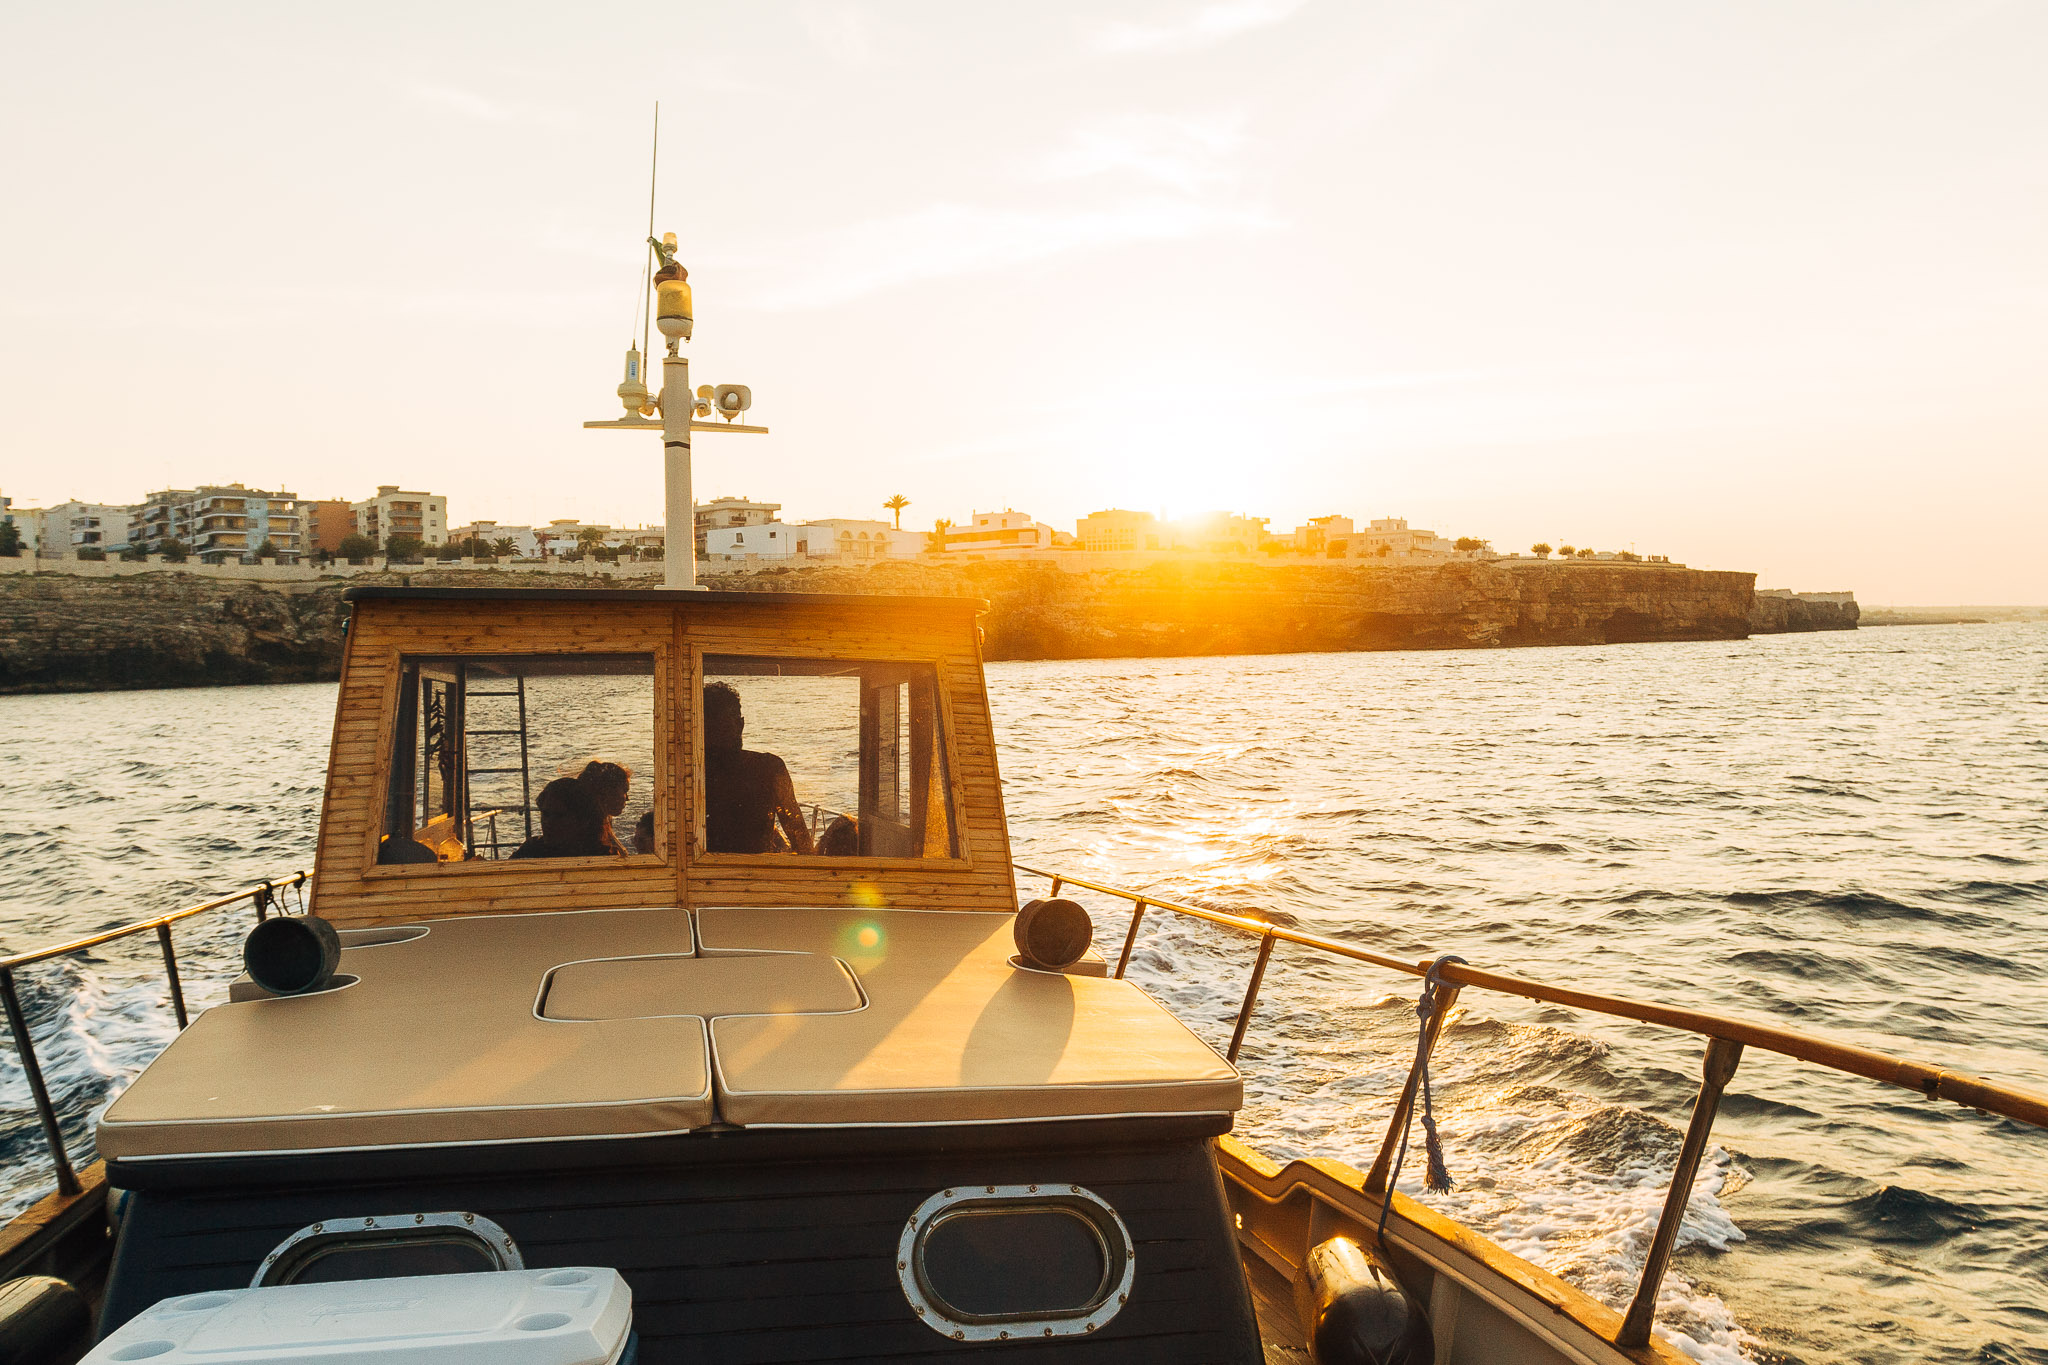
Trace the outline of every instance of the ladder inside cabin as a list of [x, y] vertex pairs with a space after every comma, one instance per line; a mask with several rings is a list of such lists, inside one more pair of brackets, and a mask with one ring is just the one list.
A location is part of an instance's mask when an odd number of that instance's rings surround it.
[[[512, 699], [516, 701], [517, 728], [472, 728], [471, 720], [473, 713], [466, 703], [463, 709], [463, 749], [468, 777], [519, 774], [520, 802], [516, 810], [523, 822], [524, 832], [519, 841], [533, 837], [528, 718], [524, 676], [515, 676], [513, 690], [483, 691], [465, 690], [465, 701], [486, 698]], [[514, 813], [513, 808], [476, 798], [473, 782], [466, 781], [466, 843], [472, 855], [496, 860], [506, 856], [504, 849], [517, 843], [505, 838], [497, 817]], [[475, 753], [471, 739], [501, 740], [514, 736], [518, 742], [518, 765], [474, 766]], [[480, 816], [485, 818], [484, 838], [479, 843], [475, 823]]]

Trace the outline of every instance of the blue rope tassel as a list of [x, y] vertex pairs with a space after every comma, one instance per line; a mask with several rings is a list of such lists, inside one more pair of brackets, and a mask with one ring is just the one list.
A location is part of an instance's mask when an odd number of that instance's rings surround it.
[[[1435, 960], [1427, 973], [1415, 1008], [1419, 1023], [1415, 1069], [1418, 1074], [1427, 1165], [1425, 1188], [1435, 1192], [1448, 1192], [1456, 1186], [1448, 1170], [1433, 1115], [1429, 1060], [1430, 1024], [1442, 1005], [1448, 987], [1439, 976], [1441, 967], [1448, 963], [1466, 963], [1462, 956], [1444, 955]], [[1409, 1125], [1404, 1123], [1395, 1157], [1390, 1170], [1378, 1228], [1379, 1238], [1383, 1244], [1387, 1214], [1409, 1146]]]

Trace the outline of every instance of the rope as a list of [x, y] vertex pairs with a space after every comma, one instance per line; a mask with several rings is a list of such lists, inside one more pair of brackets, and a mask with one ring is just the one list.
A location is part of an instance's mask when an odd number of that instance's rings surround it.
[[[1413, 1070], [1418, 1077], [1427, 1164], [1425, 1189], [1435, 1192], [1449, 1192], [1456, 1185], [1446, 1165], [1433, 1114], [1429, 1060], [1432, 1022], [1450, 989], [1439, 975], [1442, 965], [1467, 962], [1461, 957], [1446, 954], [1434, 960], [1426, 974], [1415, 1010], [1419, 1020], [1417, 1049]], [[1396, 1155], [1391, 1164], [1375, 1239], [1384, 1247], [1384, 1228], [1408, 1149], [1410, 1125], [1404, 1120]]]

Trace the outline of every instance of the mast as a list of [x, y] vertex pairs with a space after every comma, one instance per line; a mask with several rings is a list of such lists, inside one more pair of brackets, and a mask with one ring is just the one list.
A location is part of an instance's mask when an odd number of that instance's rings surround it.
[[[751, 390], [743, 384], [705, 385], [691, 393], [688, 358], [680, 349], [694, 331], [693, 302], [687, 270], [676, 261], [677, 235], [672, 232], [653, 237], [654, 191], [650, 175], [649, 262], [660, 261], [649, 280], [655, 296], [654, 321], [665, 340], [660, 393], [651, 397], [646, 386], [644, 355], [638, 343], [629, 343], [623, 381], [615, 391], [625, 410], [622, 419], [583, 422], [586, 429], [659, 431], [662, 439], [664, 464], [664, 584], [670, 588], [697, 588], [692, 481], [692, 432], [725, 431], [766, 435], [767, 427], [734, 424], [751, 406]], [[698, 421], [716, 413], [723, 422]], [[658, 104], [655, 134], [658, 157]]]

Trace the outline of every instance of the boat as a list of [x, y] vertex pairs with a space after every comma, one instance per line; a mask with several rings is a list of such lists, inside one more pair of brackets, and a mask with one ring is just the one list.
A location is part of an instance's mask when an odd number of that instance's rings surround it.
[[[101, 934], [0, 960], [0, 995], [48, 1143], [58, 1188], [0, 1231], [0, 1345], [24, 1365], [141, 1360], [548, 1361], [555, 1365], [948, 1359], [1133, 1362], [1667, 1362], [1688, 1358], [1655, 1331], [1656, 1299], [1723, 1089], [1750, 1048], [2048, 1127], [2048, 1099], [1987, 1080], [1766, 1024], [1504, 975], [1448, 956], [1412, 962], [1280, 924], [1014, 861], [973, 599], [698, 590], [685, 536], [670, 536], [669, 586], [654, 588], [355, 587], [312, 869]], [[1440, 1182], [1430, 1115], [1431, 1047], [1463, 991], [1498, 992], [1699, 1035], [1702, 1085], [1634, 1301], [1610, 1308], [1401, 1191]], [[1399, 976], [1419, 991], [1414, 1055], [1370, 1170], [1315, 1159], [1276, 1163], [1232, 1135], [1245, 1092], [1237, 1061], [1280, 947]], [[18, 972], [129, 935], [156, 935], [180, 1032], [100, 1118], [94, 1162], [75, 1170], [15, 985]], [[1245, 989], [1230, 1039], [1205, 1039], [1127, 976], [1134, 948], [1161, 915], [1198, 919], [1244, 939]], [[650, 401], [631, 354], [620, 428], [658, 430], [687, 510], [688, 438], [698, 417], [736, 417], [750, 399], [692, 391], [677, 352], [689, 294], [664, 254], [665, 402]], [[187, 918], [253, 908], [244, 966], [222, 1003], [188, 1018], [173, 934]]]

